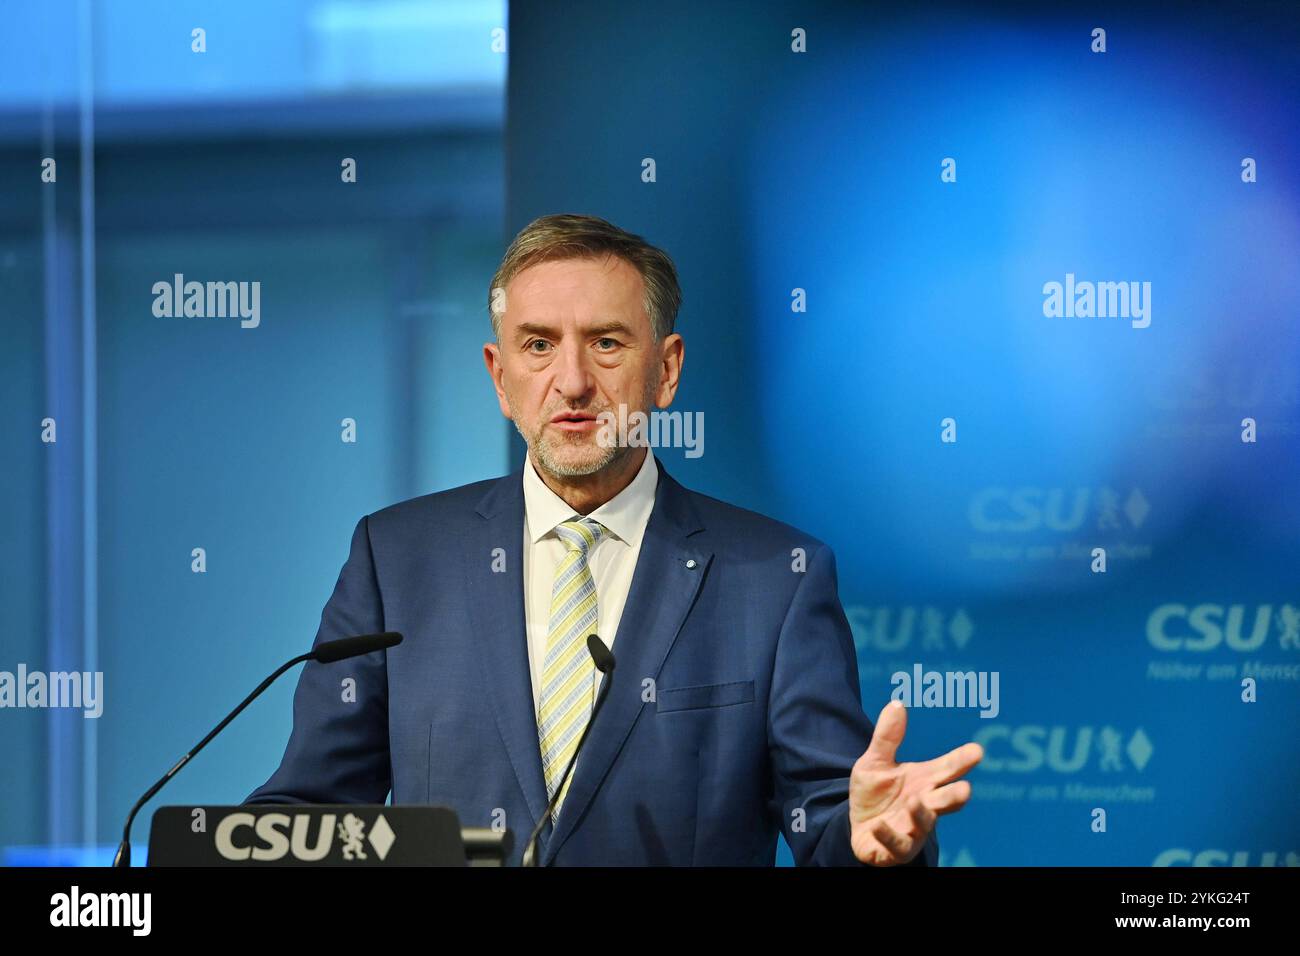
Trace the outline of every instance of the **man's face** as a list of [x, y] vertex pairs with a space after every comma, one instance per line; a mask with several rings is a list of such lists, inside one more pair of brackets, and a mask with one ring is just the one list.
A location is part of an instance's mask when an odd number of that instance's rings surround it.
[[627, 405], [627, 413], [650, 410], [652, 403], [666, 408], [675, 392], [680, 361], [680, 336], [673, 335], [656, 344], [643, 303], [644, 283], [637, 269], [621, 258], [608, 256], [602, 259], [572, 259], [543, 262], [520, 271], [506, 287], [499, 343], [485, 345], [485, 361], [494, 380], [502, 413], [514, 421], [539, 468], [559, 477], [591, 475], [624, 458], [632, 450], [626, 447], [603, 447], [597, 439], [602, 411], [618, 416], [620, 402]]

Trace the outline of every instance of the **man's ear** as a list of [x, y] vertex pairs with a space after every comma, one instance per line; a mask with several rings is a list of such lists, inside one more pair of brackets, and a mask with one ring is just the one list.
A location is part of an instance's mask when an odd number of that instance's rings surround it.
[[499, 407], [503, 415], [508, 419], [514, 420], [513, 418], [503, 384], [504, 367], [500, 357], [499, 347], [494, 343], [484, 343], [484, 361], [498, 398]]
[[656, 405], [661, 408], [667, 408], [672, 402], [679, 384], [681, 372], [684, 362], [684, 341], [681, 335], [674, 333], [664, 339], [660, 346], [659, 383], [655, 398]]

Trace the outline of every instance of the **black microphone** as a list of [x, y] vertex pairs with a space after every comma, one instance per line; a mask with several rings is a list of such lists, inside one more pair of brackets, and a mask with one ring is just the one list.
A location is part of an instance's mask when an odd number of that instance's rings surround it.
[[534, 828], [525, 847], [522, 862], [522, 867], [537, 867], [536, 845], [544, 825], [548, 821], [564, 790], [565, 782], [571, 773], [585, 741], [608, 694], [615, 665], [614, 655], [594, 632], [587, 637], [587, 648], [597, 669], [603, 676], [592, 713], [580, 737], [574, 752], [543, 815]]
[[402, 642], [402, 634], [394, 632], [382, 633], [349, 637], [321, 643], [307, 657], [320, 663], [330, 663], [383, 649], [391, 648]]
[[135, 803], [125, 823], [123, 839], [117, 851], [112, 866], [117, 867], [131, 866], [130, 832], [134, 819], [138, 812], [172, 777], [272, 683], [290, 668], [305, 661], [329, 663], [395, 646], [403, 641], [402, 635], [393, 631], [375, 634], [350, 637], [321, 643], [308, 653], [297, 656], [284, 664], [268, 677], [206, 736], [180, 760]]

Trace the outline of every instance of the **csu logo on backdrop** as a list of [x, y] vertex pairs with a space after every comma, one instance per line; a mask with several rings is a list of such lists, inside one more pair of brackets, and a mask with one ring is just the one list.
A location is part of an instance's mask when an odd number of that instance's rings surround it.
[[1017, 726], [995, 725], [980, 729], [973, 737], [986, 751], [978, 769], [988, 772], [1031, 773], [1045, 768], [1058, 773], [1074, 773], [1087, 769], [1113, 772], [1126, 771], [1130, 766], [1141, 772], [1152, 757], [1153, 745], [1141, 727], [1129, 736], [1111, 725], [1095, 729], [1090, 726], [1077, 727], [1030, 725]]
[[1230, 853], [1224, 850], [1210, 849], [1195, 852], [1189, 849], [1173, 848], [1161, 852], [1155, 859], [1151, 866], [1191, 866], [1198, 867], [1221, 866], [1243, 867], [1250, 866], [1273, 867], [1278, 866], [1295, 867], [1300, 866], [1300, 853], [1288, 852], [1284, 854], [1274, 851], [1263, 852], [1258, 855], [1258, 863], [1253, 860], [1254, 855], [1251, 851], [1241, 850]]
[[1081, 530], [1093, 519], [1095, 529], [1101, 531], [1117, 531], [1140, 528], [1150, 512], [1150, 505], [1140, 489], [1133, 488], [1125, 498], [1111, 488], [1046, 488], [1029, 486], [1014, 488], [995, 486], [982, 489], [972, 497], [968, 511], [969, 520], [975, 530], [988, 533], [1009, 532], [1026, 533], [1039, 531], [1066, 532]]
[[974, 634], [974, 625], [964, 608], [948, 611], [930, 606], [872, 607], [853, 605], [845, 608], [857, 650], [896, 651], [912, 646], [915, 637], [922, 650], [963, 649]]
[[312, 834], [313, 816], [309, 814], [268, 813], [259, 816], [249, 813], [232, 813], [222, 819], [214, 832], [214, 844], [218, 853], [227, 860], [238, 861], [251, 860], [269, 862], [284, 859], [287, 855], [304, 862], [316, 862], [328, 857], [336, 839], [340, 840], [343, 860], [368, 860], [367, 846], [382, 860], [386, 857], [397, 838], [381, 813], [367, 832], [365, 822], [350, 812], [340, 820], [332, 812], [318, 816], [316, 831]]
[[1252, 607], [1242, 604], [1223, 605], [1213, 604], [1187, 605], [1169, 602], [1154, 609], [1148, 618], [1146, 629], [1147, 639], [1152, 646], [1163, 651], [1210, 651], [1224, 645], [1233, 650], [1243, 652], [1256, 650], [1265, 644], [1271, 633], [1275, 634], [1282, 648], [1300, 649], [1300, 608], [1285, 603], [1276, 609], [1270, 603]]

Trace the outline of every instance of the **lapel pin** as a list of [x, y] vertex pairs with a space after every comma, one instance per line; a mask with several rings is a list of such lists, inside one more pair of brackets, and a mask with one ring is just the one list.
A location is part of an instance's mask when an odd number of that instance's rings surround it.
[[693, 559], [686, 560], [686, 568], [693, 570], [697, 566], [697, 562]]

